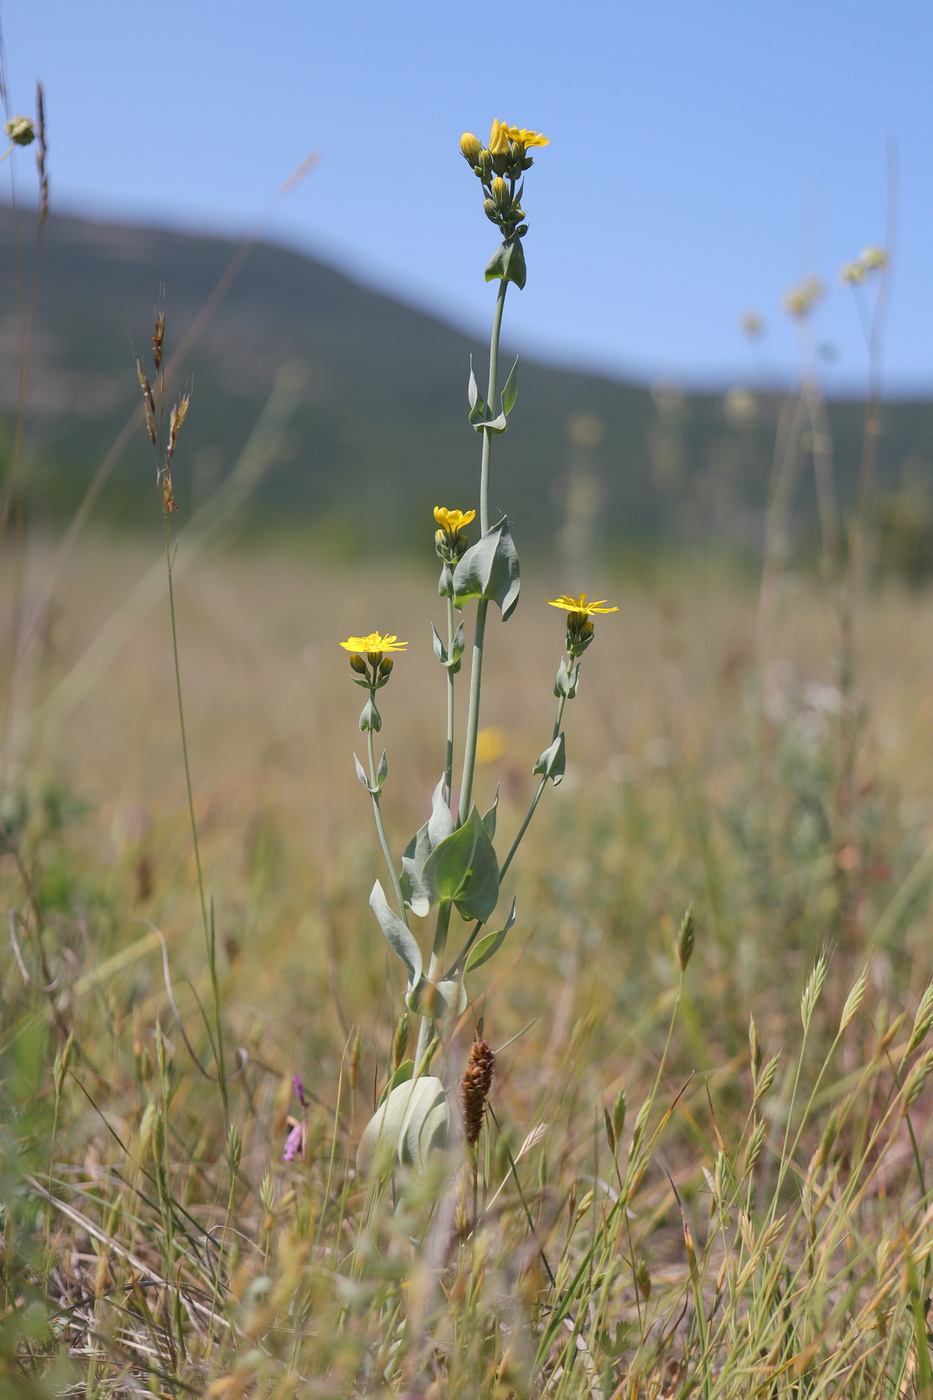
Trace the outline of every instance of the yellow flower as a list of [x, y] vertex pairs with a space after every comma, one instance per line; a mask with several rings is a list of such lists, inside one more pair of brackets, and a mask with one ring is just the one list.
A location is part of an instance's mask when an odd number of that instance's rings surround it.
[[459, 510], [450, 510], [439, 506], [434, 508], [434, 516], [436, 521], [449, 536], [454, 537], [475, 518], [476, 512], [472, 510], [465, 513]]
[[476, 762], [481, 765], [495, 763], [507, 749], [507, 739], [504, 731], [496, 726], [488, 726], [480, 729], [477, 734], [476, 749]]
[[471, 165], [475, 165], [478, 160], [481, 149], [481, 144], [477, 137], [470, 133], [464, 133], [460, 139], [460, 148], [462, 153]]
[[586, 593], [582, 593], [578, 600], [568, 595], [562, 595], [557, 599], [548, 601], [549, 605], [564, 609], [570, 612], [587, 616], [611, 613], [619, 610], [617, 606], [605, 607], [606, 599], [588, 603]]
[[508, 183], [500, 177], [496, 177], [493, 181], [491, 187], [494, 202], [501, 208], [505, 208], [510, 202], [510, 193]]
[[350, 637], [339, 645], [351, 653], [373, 655], [396, 651], [403, 651], [407, 646], [408, 642], [399, 642], [395, 635], [383, 636], [375, 632], [365, 637]]
[[508, 149], [508, 128], [504, 127], [498, 120], [494, 119], [488, 144], [488, 149], [492, 155], [498, 155], [505, 154]]
[[521, 145], [526, 149], [533, 147], [542, 147], [549, 144], [549, 139], [532, 130], [515, 127], [510, 127], [500, 124], [500, 128], [510, 141]]

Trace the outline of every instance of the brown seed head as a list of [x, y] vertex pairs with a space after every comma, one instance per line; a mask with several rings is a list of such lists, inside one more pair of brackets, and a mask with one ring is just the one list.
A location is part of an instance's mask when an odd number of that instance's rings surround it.
[[495, 1068], [495, 1057], [486, 1039], [478, 1039], [473, 1042], [467, 1067], [461, 1081], [460, 1094], [466, 1140], [471, 1148], [476, 1145], [482, 1128], [485, 1103], [489, 1093]]
[[184, 393], [170, 411], [169, 442], [168, 451], [169, 457], [173, 454], [178, 434], [185, 420], [190, 403], [190, 394]]
[[153, 337], [153, 356], [156, 372], [160, 368], [162, 360], [165, 328], [165, 312], [163, 308], [159, 308], [156, 314], [155, 325]]
[[142, 391], [147, 428], [152, 444], [156, 445], [157, 437], [155, 418], [155, 407], [151, 387], [140, 359], [136, 357], [135, 361], [138, 379]]

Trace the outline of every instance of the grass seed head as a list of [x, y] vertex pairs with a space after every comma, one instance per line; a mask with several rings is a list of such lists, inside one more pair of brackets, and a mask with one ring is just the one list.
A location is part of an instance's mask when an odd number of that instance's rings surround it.
[[844, 1006], [840, 1022], [840, 1034], [845, 1031], [856, 1014], [863, 998], [867, 976], [867, 970], [863, 970], [849, 994]]
[[908, 1112], [915, 1104], [921, 1093], [933, 1067], [933, 1050], [927, 1051], [911, 1072], [907, 1085], [905, 1094], [904, 1113]]
[[478, 1039], [473, 1042], [467, 1066], [461, 1081], [460, 1094], [464, 1123], [464, 1130], [468, 1145], [472, 1148], [476, 1145], [482, 1128], [485, 1105], [490, 1090], [495, 1067], [495, 1057], [486, 1039]]
[[358, 1080], [362, 1043], [360, 1031], [356, 1030], [351, 1045], [348, 1066], [348, 1077], [351, 1090], [355, 1091]]
[[933, 1025], [933, 981], [927, 987], [922, 997], [917, 1010], [907, 1052], [909, 1054], [916, 1050], [926, 1037]]
[[757, 1103], [772, 1087], [779, 1063], [779, 1057], [775, 1055], [769, 1059], [755, 1086], [754, 1102]]
[[763, 1054], [754, 1015], [750, 1015], [748, 1036], [751, 1066], [753, 1082], [756, 1084], [761, 1067]]
[[156, 312], [154, 332], [152, 340], [154, 365], [157, 372], [160, 368], [163, 354], [165, 327], [165, 312], [164, 307], [160, 307]]

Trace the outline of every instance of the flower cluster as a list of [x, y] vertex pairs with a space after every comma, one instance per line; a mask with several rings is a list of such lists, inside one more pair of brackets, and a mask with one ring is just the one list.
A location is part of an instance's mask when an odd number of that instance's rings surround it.
[[617, 606], [606, 606], [606, 599], [588, 603], [586, 593], [582, 593], [577, 599], [569, 595], [562, 595], [557, 599], [548, 601], [549, 605], [567, 610], [569, 614], [567, 621], [566, 649], [572, 658], [579, 657], [592, 640], [594, 633], [593, 616], [618, 611]]
[[472, 133], [464, 133], [460, 141], [461, 152], [481, 182], [485, 196], [484, 209], [488, 218], [500, 228], [504, 240], [523, 236], [527, 231], [524, 211], [521, 206], [522, 188], [516, 186], [522, 175], [534, 162], [527, 154], [528, 149], [549, 145], [548, 138], [534, 131], [507, 125], [494, 119], [488, 143], [485, 147]]
[[392, 657], [383, 654], [405, 650], [408, 642], [399, 642], [396, 634], [383, 636], [376, 631], [364, 637], [352, 636], [340, 644], [350, 655], [351, 670], [356, 673], [353, 677], [356, 683], [374, 692], [386, 684], [394, 664]]
[[438, 557], [447, 565], [456, 564], [466, 550], [468, 541], [462, 530], [474, 520], [476, 514], [475, 510], [464, 512], [438, 506], [434, 508], [434, 517], [439, 527], [435, 534], [435, 544]]

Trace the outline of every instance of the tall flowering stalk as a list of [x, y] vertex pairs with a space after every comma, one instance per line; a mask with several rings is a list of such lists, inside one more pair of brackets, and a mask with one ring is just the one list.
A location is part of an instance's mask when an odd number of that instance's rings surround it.
[[[501, 928], [489, 930], [503, 881], [548, 783], [559, 784], [565, 771], [564, 708], [577, 693], [581, 656], [594, 637], [594, 617], [616, 608], [564, 595], [550, 603], [568, 613], [564, 647], [554, 687], [557, 707], [551, 740], [532, 768], [540, 783], [501, 864], [496, 851], [497, 801], [482, 815], [474, 803], [474, 781], [480, 720], [486, 627], [491, 603], [507, 621], [517, 605], [520, 588], [519, 562], [507, 519], [489, 521], [489, 482], [493, 439], [505, 432], [519, 392], [517, 359], [499, 392], [499, 343], [504, 303], [509, 284], [525, 286], [523, 176], [533, 163], [529, 150], [549, 144], [541, 134], [495, 121], [486, 145], [467, 132], [459, 147], [482, 187], [484, 212], [501, 233], [501, 242], [486, 267], [486, 280], [499, 282], [493, 315], [486, 394], [481, 394], [471, 367], [468, 386], [469, 422], [481, 438], [478, 514], [481, 537], [471, 545], [467, 533], [478, 511], [435, 507], [435, 549], [441, 565], [439, 595], [446, 603], [446, 639], [434, 629], [434, 652], [446, 674], [446, 741], [443, 768], [433, 795], [431, 815], [407, 845], [399, 868], [392, 856], [382, 818], [381, 799], [389, 771], [386, 750], [377, 763], [373, 736], [383, 728], [375, 697], [391, 678], [394, 656], [408, 645], [376, 632], [339, 643], [350, 655], [351, 678], [369, 693], [358, 724], [367, 737], [368, 765], [356, 759], [357, 777], [370, 794], [377, 832], [389, 875], [390, 895], [377, 879], [369, 901], [386, 939], [408, 972], [407, 1007], [421, 1017], [416, 1053], [397, 1067], [361, 1140], [357, 1162], [363, 1170], [401, 1160], [422, 1170], [429, 1152], [446, 1141], [449, 1128], [448, 1088], [429, 1070], [446, 1025], [460, 1017], [469, 1003], [464, 978], [498, 952], [515, 920], [515, 902]], [[455, 616], [475, 606], [469, 657], [469, 683], [459, 798], [454, 808], [456, 680], [467, 652], [463, 621]], [[426, 964], [410, 918], [425, 918], [436, 908], [431, 954]], [[455, 954], [448, 950], [454, 911], [468, 924]], [[466, 1136], [474, 1143], [482, 1115], [473, 1113]], [[289, 1138], [289, 1157], [295, 1156], [297, 1137]]]

